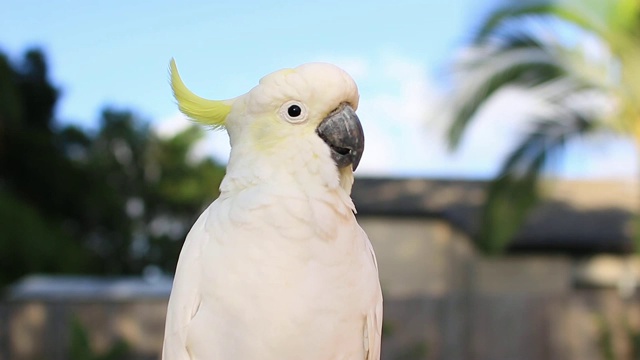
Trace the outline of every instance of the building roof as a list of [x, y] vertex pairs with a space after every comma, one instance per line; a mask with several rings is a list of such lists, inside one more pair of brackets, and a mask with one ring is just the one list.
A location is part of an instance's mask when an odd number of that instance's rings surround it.
[[[610, 181], [549, 181], [543, 184], [545, 201], [534, 209], [519, 233], [515, 236], [510, 252], [561, 252], [575, 254], [603, 252], [623, 253], [632, 251], [632, 228], [634, 215], [640, 207], [640, 193], [638, 184], [634, 182]], [[352, 195], [360, 216], [390, 216], [440, 218], [448, 222], [455, 228], [473, 237], [478, 228], [479, 211], [484, 200], [487, 181], [467, 180], [401, 178], [356, 178]]]
[[167, 300], [172, 287], [173, 277], [161, 274], [153, 276], [127, 276], [115, 277], [75, 275], [30, 275], [23, 278], [8, 288], [6, 299], [12, 301], [28, 300], [51, 301], [66, 301], [70, 300], [79, 301], [123, 301], [142, 298]]

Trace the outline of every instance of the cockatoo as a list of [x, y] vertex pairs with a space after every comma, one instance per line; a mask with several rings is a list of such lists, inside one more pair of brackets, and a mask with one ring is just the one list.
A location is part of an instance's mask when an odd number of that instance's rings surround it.
[[180, 110], [194, 121], [228, 131], [231, 148], [226, 174], [220, 186], [220, 196], [202, 213], [188, 234], [178, 261], [167, 313], [163, 351], [163, 360], [288, 360], [379, 359], [382, 321], [382, 297], [375, 255], [368, 237], [356, 221], [354, 205], [350, 197], [353, 175], [364, 149], [364, 135], [356, 112], [359, 96], [356, 84], [348, 74], [334, 65], [323, 63], [309, 63], [296, 68], [279, 70], [264, 77], [247, 94], [228, 100], [208, 100], [195, 95], [183, 84], [173, 59], [170, 66], [172, 88]]

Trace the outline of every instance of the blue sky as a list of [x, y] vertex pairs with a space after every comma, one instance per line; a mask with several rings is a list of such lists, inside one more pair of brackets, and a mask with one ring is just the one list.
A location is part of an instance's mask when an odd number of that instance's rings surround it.
[[65, 91], [59, 111], [60, 117], [66, 120], [86, 122], [95, 117], [99, 107], [105, 103], [134, 107], [154, 118], [165, 117], [173, 108], [166, 80], [166, 69], [170, 58], [175, 56], [188, 84], [199, 92], [212, 97], [233, 97], [250, 89], [261, 76], [280, 68], [328, 57], [359, 57], [374, 58], [384, 53], [397, 53], [421, 60], [433, 69], [443, 65], [447, 57], [466, 30], [466, 22], [471, 16], [472, 1], [416, 1], [403, 3], [372, 1], [350, 2], [230, 1], [183, 2], [169, 1], [117, 1], [109, 2], [75, 1], [47, 2], [30, 0], [5, 3], [0, 19], [0, 46], [17, 56], [28, 45], [40, 45], [47, 51], [52, 68], [53, 78]]
[[[462, 45], [477, 19], [488, 10], [493, 1], [458, 0], [454, 1], [335, 1], [313, 2], [271, 1], [117, 1], [105, 2], [72, 0], [62, 1], [9, 0], [4, 2], [0, 18], [0, 49], [16, 59], [30, 45], [45, 49], [51, 68], [51, 78], [63, 91], [56, 116], [64, 122], [95, 128], [100, 108], [106, 105], [133, 109], [167, 133], [185, 123], [176, 111], [167, 82], [167, 68], [170, 57], [175, 57], [186, 84], [201, 96], [220, 99], [238, 96], [254, 86], [260, 77], [275, 70], [311, 61], [330, 61], [342, 66], [355, 77], [361, 92], [360, 114], [367, 137], [367, 146], [362, 164], [362, 173], [375, 175], [488, 177], [495, 173], [500, 161], [515, 139], [517, 128], [493, 119], [514, 109], [494, 108], [468, 138], [460, 153], [446, 153], [441, 137], [444, 125], [433, 121], [438, 115], [438, 101], [442, 96], [440, 78], [449, 60]], [[601, 147], [591, 155], [595, 162], [571, 161], [562, 174], [571, 177], [597, 177], [603, 174], [626, 176], [629, 166], [624, 161], [603, 172], [597, 158], [624, 157], [632, 148], [625, 144]], [[224, 134], [212, 134], [201, 150], [223, 159], [228, 149]]]

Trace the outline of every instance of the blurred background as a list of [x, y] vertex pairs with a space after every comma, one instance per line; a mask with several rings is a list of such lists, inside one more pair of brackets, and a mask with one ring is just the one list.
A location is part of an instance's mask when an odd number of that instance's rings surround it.
[[161, 349], [165, 312], [175, 264], [185, 235], [200, 212], [217, 196], [229, 150], [227, 135], [192, 126], [177, 110], [168, 85], [168, 62], [174, 57], [185, 81], [197, 95], [222, 100], [247, 92], [266, 73], [312, 61], [328, 61], [343, 67], [357, 80], [361, 95], [359, 114], [368, 141], [353, 191], [359, 221], [376, 247], [385, 302], [383, 353], [384, 360], [437, 359], [512, 360], [529, 359], [640, 359], [640, 304], [638, 296], [640, 233], [637, 140], [640, 135], [640, 3], [634, 0], [511, 1], [507, 0], [321, 2], [263, 1], [112, 2], [7, 0], [0, 9], [0, 359], [157, 359]]

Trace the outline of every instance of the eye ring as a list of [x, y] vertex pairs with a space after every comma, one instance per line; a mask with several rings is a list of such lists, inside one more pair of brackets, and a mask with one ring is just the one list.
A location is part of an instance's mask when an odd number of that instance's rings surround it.
[[302, 123], [306, 121], [308, 117], [308, 112], [306, 106], [301, 102], [296, 100], [292, 100], [284, 103], [281, 107], [279, 112], [280, 116], [286, 121], [293, 124], [298, 124]]

